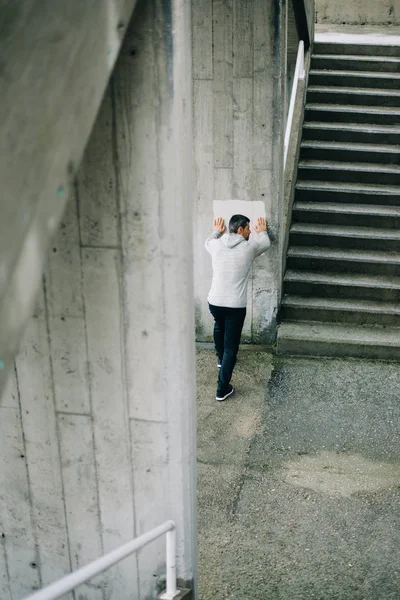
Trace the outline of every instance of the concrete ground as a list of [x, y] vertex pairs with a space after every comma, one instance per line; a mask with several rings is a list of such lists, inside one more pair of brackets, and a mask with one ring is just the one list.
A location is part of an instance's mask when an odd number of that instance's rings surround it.
[[238, 393], [223, 404], [215, 401], [217, 371], [214, 351], [199, 349], [198, 354], [198, 505], [200, 600], [398, 600], [400, 596], [400, 406], [399, 398], [400, 364], [346, 359], [278, 358], [269, 353], [241, 349], [233, 380]]

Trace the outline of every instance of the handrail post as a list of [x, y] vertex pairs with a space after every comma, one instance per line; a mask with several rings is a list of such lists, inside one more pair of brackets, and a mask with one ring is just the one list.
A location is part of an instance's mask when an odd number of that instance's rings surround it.
[[176, 528], [166, 533], [166, 560], [167, 592], [173, 599], [176, 594]]
[[160, 597], [161, 600], [173, 600], [178, 595], [176, 577], [176, 529], [174, 528], [166, 533], [166, 591]]

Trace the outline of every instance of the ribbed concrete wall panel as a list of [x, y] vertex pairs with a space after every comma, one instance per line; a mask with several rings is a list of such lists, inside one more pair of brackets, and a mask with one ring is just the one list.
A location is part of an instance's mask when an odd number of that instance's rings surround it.
[[[213, 324], [206, 298], [210, 287], [212, 274], [210, 257], [204, 249], [204, 242], [212, 230], [213, 200], [241, 199], [251, 201], [265, 201], [267, 218], [277, 234], [279, 230], [280, 151], [284, 114], [281, 89], [286, 57], [280, 53], [285, 43], [285, 9], [280, 1], [270, 3], [259, 0], [213, 0], [212, 5], [212, 37], [213, 41], [212, 70], [207, 47], [201, 53], [195, 24], [202, 23], [202, 27], [209, 31], [210, 15], [210, 2], [206, 0], [192, 2], [194, 41], [193, 66], [194, 87], [195, 231], [195, 295], [197, 340], [211, 340]], [[275, 334], [276, 297], [280, 279], [278, 263], [272, 251], [259, 260], [257, 269], [253, 270], [249, 284], [247, 314], [243, 334], [244, 341], [271, 341]]]
[[[3, 599], [17, 600], [171, 518], [177, 523], [178, 575], [187, 581], [195, 577], [195, 413], [192, 202], [191, 29], [190, 3], [142, 0], [138, 5], [105, 96], [65, 213], [51, 247], [40, 298], [16, 361], [16, 370], [1, 405], [0, 498], [0, 594]], [[94, 600], [146, 600], [156, 595], [157, 577], [165, 574], [165, 537], [77, 590], [76, 597]], [[212, 57], [212, 41], [210, 37], [208, 54]], [[207, 60], [201, 73], [207, 76]]]

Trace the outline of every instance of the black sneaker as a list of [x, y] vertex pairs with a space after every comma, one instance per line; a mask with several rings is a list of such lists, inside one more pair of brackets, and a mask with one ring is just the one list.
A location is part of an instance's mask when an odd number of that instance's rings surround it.
[[229, 384], [228, 388], [228, 392], [224, 395], [220, 395], [217, 391], [216, 400], [219, 401], [223, 401], [227, 399], [230, 396], [234, 394], [235, 390], [233, 386]]

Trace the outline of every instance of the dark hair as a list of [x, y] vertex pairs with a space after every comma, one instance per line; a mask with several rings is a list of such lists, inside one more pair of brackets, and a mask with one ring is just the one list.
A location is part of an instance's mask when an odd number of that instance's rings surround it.
[[249, 218], [243, 215], [239, 214], [232, 216], [229, 222], [229, 229], [230, 233], [237, 233], [239, 227], [241, 227], [245, 228], [248, 223], [251, 222]]

